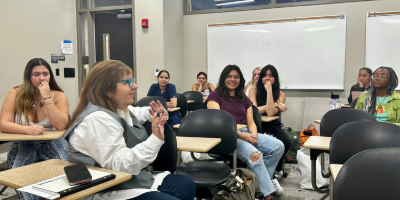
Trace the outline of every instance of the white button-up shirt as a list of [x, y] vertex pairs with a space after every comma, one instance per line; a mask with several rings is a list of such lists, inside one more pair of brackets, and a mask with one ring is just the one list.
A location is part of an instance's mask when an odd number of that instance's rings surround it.
[[[69, 142], [74, 149], [93, 158], [101, 167], [117, 171], [126, 172], [136, 176], [144, 168], [150, 164], [155, 160], [160, 149], [164, 142], [158, 138], [153, 134], [145, 141], [132, 148], [127, 148], [123, 135], [124, 130], [122, 126], [107, 113], [102, 111], [96, 111], [85, 117], [79, 125], [75, 127], [69, 138]], [[144, 193], [152, 191], [157, 191], [158, 187], [169, 173], [168, 171], [156, 175], [153, 185], [150, 189], [129, 189], [103, 193], [99, 193], [88, 196], [82, 199], [100, 200], [117, 199], [128, 199], [136, 197]], [[118, 110], [116, 114], [125, 119], [129, 126], [133, 126], [132, 120], [129, 114], [129, 109], [142, 124], [147, 121], [151, 121], [152, 117], [149, 112], [150, 107], [136, 107], [128, 106], [127, 110]]]

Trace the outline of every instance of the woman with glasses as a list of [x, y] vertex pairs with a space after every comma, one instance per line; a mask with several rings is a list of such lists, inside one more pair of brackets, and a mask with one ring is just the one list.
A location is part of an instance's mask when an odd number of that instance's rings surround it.
[[250, 88], [254, 85], [256, 85], [259, 79], [260, 73], [262, 68], [260, 67], [258, 67], [254, 69], [252, 73], [252, 77], [251, 81], [247, 84], [246, 85], [244, 88], [244, 90], [247, 97], [249, 94]]
[[197, 75], [197, 83], [192, 85], [192, 91], [196, 91], [200, 92], [203, 96], [204, 101], [207, 97], [208, 97], [209, 93], [215, 90], [215, 86], [211, 83], [208, 83], [207, 80], [207, 74], [203, 72], [199, 72]]
[[[12, 88], [8, 93], [3, 103], [0, 118], [0, 132], [10, 133], [34, 135], [42, 135], [45, 130], [64, 130], [68, 122], [68, 101], [66, 96], [56, 82], [49, 64], [43, 58], [34, 58], [29, 61], [26, 66], [23, 77], [23, 84]], [[50, 159], [57, 159], [66, 160], [65, 151], [65, 146], [59, 138], [58, 140], [40, 141], [24, 141], [12, 142], [9, 149], [7, 161], [7, 168], [11, 169]], [[38, 197], [28, 193], [17, 192], [20, 199], [38, 199]]]
[[352, 93], [354, 91], [360, 92], [369, 91], [371, 84], [371, 82], [372, 70], [364, 67], [360, 69], [358, 75], [357, 79], [357, 83], [351, 87], [350, 94], [348, 98], [349, 105], [350, 104], [351, 104], [353, 100]]
[[[274, 66], [269, 64], [262, 69], [260, 75], [260, 81], [254, 86], [250, 90], [249, 97], [253, 103], [253, 105], [257, 106], [259, 110], [262, 115], [273, 116], [279, 116], [281, 112], [285, 112], [287, 108], [285, 104], [285, 95], [280, 89], [280, 85], [279, 78], [277, 70]], [[286, 133], [282, 130], [281, 126], [281, 122], [278, 120], [267, 122], [262, 122], [262, 132], [270, 134], [282, 141], [285, 147], [284, 155], [286, 155], [290, 147], [291, 143], [289, 138]], [[283, 159], [283, 155], [276, 168], [276, 175], [284, 176]], [[287, 160], [289, 160], [291, 156], [287, 156]]]
[[369, 91], [361, 95], [358, 100], [355, 108], [369, 113], [375, 117], [377, 121], [385, 122], [400, 125], [400, 94], [395, 91], [395, 90], [398, 85], [398, 79], [396, 74], [394, 70], [390, 67], [384, 67], [383, 66], [375, 70], [372, 76], [372, 83], [371, 87]]
[[[133, 178], [125, 182], [101, 192], [88, 196], [83, 199], [107, 200], [112, 199], [132, 199], [137, 200], [158, 199], [175, 200], [179, 199], [186, 200], [194, 200], [195, 185], [193, 180], [187, 176], [171, 174], [167, 172], [160, 172], [154, 173], [148, 166], [155, 160], [160, 149], [164, 142], [164, 124], [168, 116], [167, 112], [160, 102], [151, 102], [149, 107], [132, 107], [135, 91], [138, 87], [134, 82], [131, 69], [120, 61], [108, 60], [100, 63], [93, 67], [86, 78], [81, 96], [81, 101], [74, 113], [63, 138], [66, 144], [66, 154], [69, 161], [89, 165], [99, 166], [103, 168], [130, 173]], [[149, 137], [146, 130], [142, 125], [147, 121], [151, 122], [151, 129], [152, 133]]]
[[269, 195], [273, 193], [278, 196], [284, 192], [276, 178], [273, 178], [275, 168], [283, 153], [284, 148], [282, 142], [271, 136], [263, 134], [257, 133], [257, 128], [253, 116], [252, 102], [250, 100], [243, 92], [245, 81], [241, 71], [239, 67], [235, 65], [228, 65], [223, 70], [219, 79], [218, 85], [215, 91], [211, 92], [206, 101], [208, 109], [218, 109], [226, 111], [230, 113], [238, 124], [246, 124], [247, 128], [241, 129], [237, 131], [237, 157], [245, 163], [246, 163], [248, 167], [258, 178], [260, 190], [265, 196], [265, 200], [268, 200], [272, 197]]
[[[158, 75], [158, 83], [156, 83], [152, 84], [148, 92], [147, 96], [159, 96], [163, 98], [167, 101], [167, 104], [168, 108], [175, 108], [177, 105], [177, 94], [175, 85], [171, 83], [169, 83], [170, 79], [170, 75], [168, 71], [164, 70], [161, 70]], [[181, 114], [179, 110], [174, 111], [169, 113], [169, 118], [167, 122], [168, 125], [172, 128], [175, 124], [180, 124], [181, 120]]]

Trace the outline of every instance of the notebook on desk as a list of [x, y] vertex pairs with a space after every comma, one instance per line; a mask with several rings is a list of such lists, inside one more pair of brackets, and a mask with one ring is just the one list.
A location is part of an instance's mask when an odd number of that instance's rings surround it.
[[105, 172], [94, 170], [88, 170], [92, 176], [92, 180], [90, 183], [70, 186], [67, 178], [65, 174], [34, 184], [18, 189], [17, 190], [22, 192], [26, 192], [48, 199], [54, 199], [63, 197], [71, 194], [77, 192], [81, 191], [94, 186], [110, 180], [115, 178], [116, 176], [113, 174]]

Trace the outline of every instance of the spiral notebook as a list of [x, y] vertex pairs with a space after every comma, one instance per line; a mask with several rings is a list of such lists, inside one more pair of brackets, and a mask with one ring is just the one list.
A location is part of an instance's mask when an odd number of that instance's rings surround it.
[[31, 185], [18, 189], [17, 190], [22, 192], [26, 192], [45, 198], [50, 199], [54, 199], [63, 197], [79, 191], [83, 190], [113, 179], [116, 177], [115, 174], [94, 170], [89, 170], [92, 177], [92, 181], [90, 183], [70, 186], [67, 178], [65, 174]]

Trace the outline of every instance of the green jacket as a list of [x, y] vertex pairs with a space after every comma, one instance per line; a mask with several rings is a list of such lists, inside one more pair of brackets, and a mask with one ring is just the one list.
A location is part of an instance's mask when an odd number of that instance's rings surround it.
[[[386, 105], [387, 110], [388, 114], [388, 120], [385, 122], [395, 124], [399, 126], [400, 126], [400, 94], [395, 91], [394, 90], [391, 96]], [[359, 98], [355, 107], [355, 109], [363, 110], [363, 106], [367, 91], [366, 93], [365, 91]]]

